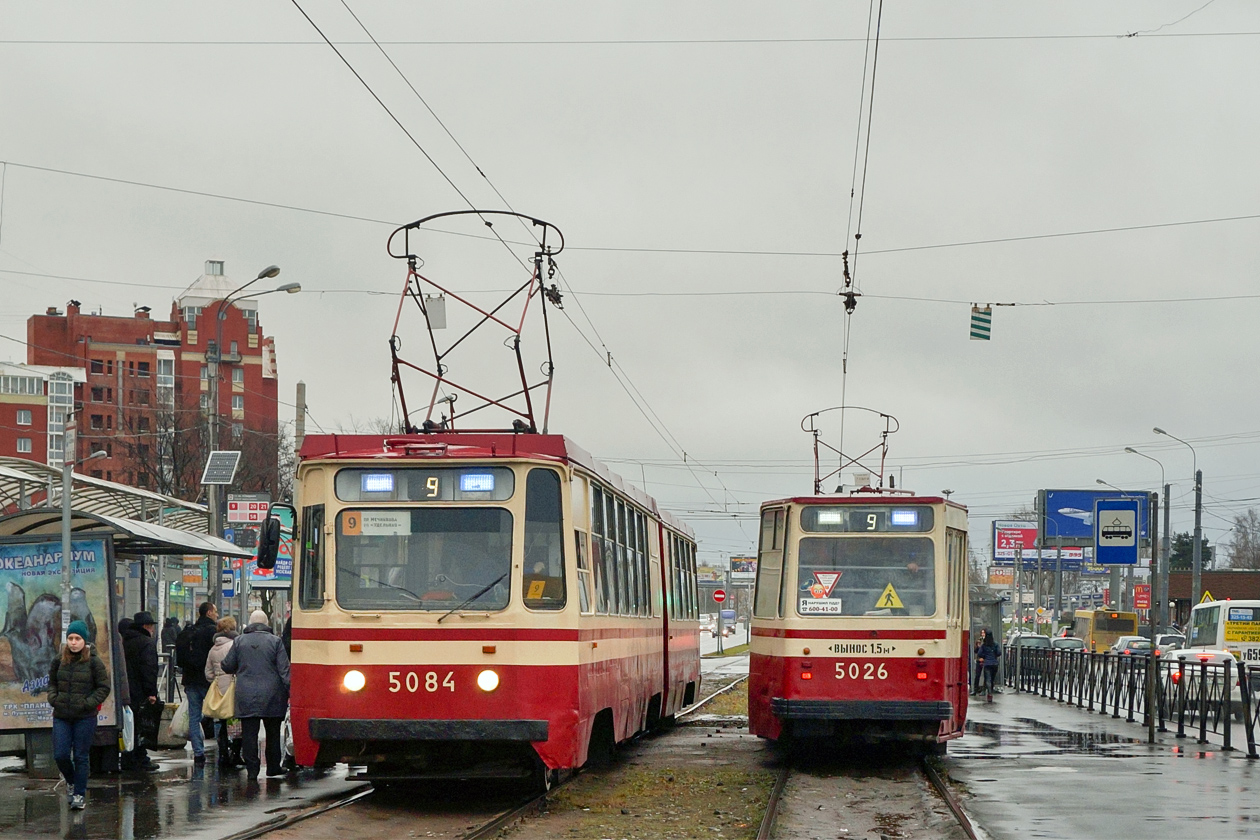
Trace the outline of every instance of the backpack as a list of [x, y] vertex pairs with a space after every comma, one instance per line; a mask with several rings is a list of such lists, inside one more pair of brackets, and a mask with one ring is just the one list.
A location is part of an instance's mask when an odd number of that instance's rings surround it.
[[195, 625], [191, 625], [180, 630], [176, 637], [174, 646], [175, 656], [175, 664], [183, 668], [195, 666], [193, 646], [195, 635]]

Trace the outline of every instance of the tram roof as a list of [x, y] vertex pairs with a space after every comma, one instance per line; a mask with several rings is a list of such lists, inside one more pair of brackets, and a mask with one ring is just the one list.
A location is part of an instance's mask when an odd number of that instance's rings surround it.
[[899, 504], [943, 504], [966, 512], [966, 506], [949, 500], [941, 496], [925, 496], [885, 493], [859, 493], [852, 495], [826, 495], [791, 497], [762, 502], [762, 507], [785, 504], [818, 505], [852, 504], [857, 505], [877, 503], [894, 505]]
[[402, 434], [400, 435], [358, 434], [325, 434], [304, 436], [299, 455], [300, 460], [350, 460], [421, 461], [428, 458], [481, 460], [499, 458], [522, 458], [548, 460], [581, 466], [656, 515], [669, 526], [693, 538], [695, 534], [690, 527], [659, 507], [655, 499], [611, 470], [566, 436], [542, 434], [480, 433]]

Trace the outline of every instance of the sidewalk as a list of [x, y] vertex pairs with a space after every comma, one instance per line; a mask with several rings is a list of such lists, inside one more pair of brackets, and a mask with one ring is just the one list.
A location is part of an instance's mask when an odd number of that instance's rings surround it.
[[970, 794], [964, 804], [975, 822], [994, 840], [1010, 838], [1139, 838], [1146, 840], [1255, 836], [1260, 817], [1260, 761], [1247, 760], [1243, 751], [1223, 752], [1217, 744], [1200, 746], [1192, 735], [1178, 740], [1173, 732], [1158, 733], [1155, 745], [1146, 744], [1147, 731], [1144, 726], [1007, 689], [991, 703], [970, 704], [966, 737], [952, 742], [945, 762], [951, 777]]
[[306, 808], [319, 799], [336, 796], [363, 784], [346, 782], [344, 765], [326, 773], [304, 770], [286, 777], [247, 783], [244, 769], [220, 775], [213, 750], [207, 750], [208, 761], [203, 767], [194, 766], [190, 753], [183, 750], [151, 751], [150, 756], [161, 763], [162, 771], [147, 774], [95, 775], [89, 781], [86, 811], [68, 811], [63, 785], [54, 789], [58, 780], [29, 778], [20, 759], [0, 757], [0, 838], [68, 837], [85, 838], [177, 838], [181, 840], [211, 840], [249, 829], [289, 811]]

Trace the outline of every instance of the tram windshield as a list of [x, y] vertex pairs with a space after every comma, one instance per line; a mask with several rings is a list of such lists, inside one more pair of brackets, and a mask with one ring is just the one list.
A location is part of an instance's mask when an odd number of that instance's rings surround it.
[[336, 532], [337, 602], [344, 608], [448, 611], [454, 608], [488, 611], [506, 608], [509, 599], [513, 520], [508, 510], [490, 507], [462, 508], [426, 508], [344, 510], [338, 515]]
[[935, 614], [934, 544], [929, 537], [865, 537], [808, 537], [799, 539], [797, 613], [803, 616], [927, 616]]

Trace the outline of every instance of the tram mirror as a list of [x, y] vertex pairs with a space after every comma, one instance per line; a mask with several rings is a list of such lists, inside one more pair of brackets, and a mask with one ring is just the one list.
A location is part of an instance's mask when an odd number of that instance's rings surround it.
[[281, 521], [277, 514], [282, 511], [289, 511], [292, 522], [296, 520], [296, 510], [290, 504], [276, 503], [271, 505], [267, 518], [262, 525], [259, 535], [257, 555], [257, 565], [259, 569], [268, 570], [274, 568], [276, 562], [281, 540]]

